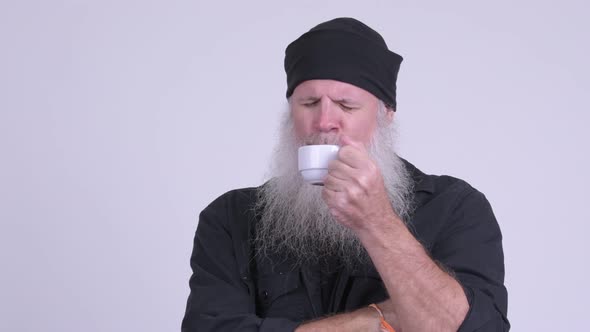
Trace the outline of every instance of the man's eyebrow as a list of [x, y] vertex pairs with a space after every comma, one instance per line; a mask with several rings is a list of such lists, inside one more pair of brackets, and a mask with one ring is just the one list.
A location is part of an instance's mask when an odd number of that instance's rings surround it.
[[306, 97], [302, 97], [296, 98], [297, 103], [298, 102], [315, 101], [319, 99], [319, 97], [313, 96], [304, 96]]
[[333, 99], [334, 102], [345, 104], [359, 104], [355, 100], [347, 98], [340, 98], [338, 99]]

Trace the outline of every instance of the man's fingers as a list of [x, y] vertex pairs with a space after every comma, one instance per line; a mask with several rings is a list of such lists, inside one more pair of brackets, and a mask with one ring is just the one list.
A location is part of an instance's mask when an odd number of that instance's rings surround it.
[[328, 165], [328, 174], [336, 178], [343, 180], [348, 180], [352, 179], [356, 176], [357, 170], [351, 167], [340, 160], [336, 159], [331, 161]]
[[352, 168], [357, 169], [361, 169], [365, 163], [368, 158], [368, 155], [362, 151], [351, 145], [346, 145], [348, 146], [341, 147], [338, 153], [338, 159]]
[[346, 215], [347, 211], [348, 201], [346, 195], [342, 192], [338, 191], [334, 191], [325, 186], [323, 187], [322, 194], [322, 198], [328, 207], [332, 215], [337, 218]]
[[347, 180], [336, 177], [330, 173], [328, 173], [328, 175], [324, 180], [324, 190], [328, 190], [334, 192], [340, 192], [344, 191], [347, 185]]
[[340, 145], [341, 147], [348, 146], [352, 146], [358, 149], [363, 150], [365, 149], [364, 144], [357, 142], [353, 140], [348, 136], [344, 135], [341, 135], [340, 138]]

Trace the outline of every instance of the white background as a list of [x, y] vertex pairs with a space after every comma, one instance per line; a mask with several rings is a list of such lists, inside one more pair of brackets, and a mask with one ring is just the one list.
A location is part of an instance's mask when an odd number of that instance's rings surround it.
[[300, 1], [1, 1], [0, 15], [0, 331], [178, 331], [188, 295], [189, 259], [198, 213], [213, 199], [231, 188], [260, 185], [264, 178], [277, 131], [279, 114], [285, 111], [285, 77], [282, 67], [285, 46], [317, 23], [340, 16], [355, 16], [380, 32], [391, 48], [405, 57], [398, 81], [398, 99], [401, 154], [425, 172], [460, 176], [485, 193], [492, 203], [504, 234], [510, 321], [514, 331], [586, 331], [588, 324], [588, 224], [589, 148], [589, 9], [587, 1]]

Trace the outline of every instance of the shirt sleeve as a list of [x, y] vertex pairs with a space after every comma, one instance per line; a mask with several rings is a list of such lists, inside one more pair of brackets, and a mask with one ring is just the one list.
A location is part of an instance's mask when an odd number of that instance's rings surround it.
[[470, 308], [458, 332], [465, 332], [508, 331], [510, 327], [507, 317], [507, 291], [504, 285], [504, 261], [501, 232], [491, 207], [484, 195], [470, 187], [462, 193], [443, 233], [433, 249], [432, 254], [435, 259], [454, 272], [455, 277], [464, 289]]
[[[247, 218], [239, 217], [244, 212], [232, 211], [232, 207], [226, 194], [209, 205], [200, 215], [190, 262], [193, 273], [189, 281], [190, 293], [184, 318], [182, 322], [182, 332], [235, 331], [294, 331], [299, 323], [280, 318], [261, 318], [256, 315], [255, 299], [253, 286], [247, 275], [241, 275], [239, 265], [240, 256], [239, 250], [243, 250], [242, 245], [230, 226], [230, 222], [247, 222]], [[234, 217], [238, 220], [229, 220]]]

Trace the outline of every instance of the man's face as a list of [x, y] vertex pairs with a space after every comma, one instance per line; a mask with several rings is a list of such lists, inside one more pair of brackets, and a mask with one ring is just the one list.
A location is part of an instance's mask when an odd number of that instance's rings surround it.
[[[350, 84], [333, 80], [308, 80], [297, 86], [291, 97], [291, 109], [295, 132], [298, 140], [304, 141], [310, 137], [324, 136], [329, 137], [338, 137], [345, 135], [358, 142], [368, 145], [377, 125], [378, 99], [373, 95], [365, 90]], [[391, 119], [393, 112], [388, 112]], [[309, 144], [318, 142], [304, 142]]]
[[407, 220], [413, 205], [413, 183], [404, 163], [395, 152], [394, 131], [392, 127], [393, 113], [380, 107], [381, 102], [369, 92], [348, 84], [331, 80], [312, 80], [300, 84], [291, 96], [291, 111], [284, 113], [281, 123], [279, 141], [272, 156], [273, 163], [270, 173], [271, 179], [260, 188], [260, 198], [256, 205], [261, 212], [260, 221], [257, 225], [256, 244], [259, 253], [267, 254], [285, 251], [298, 259], [300, 264], [316, 264], [319, 259], [337, 256], [343, 264], [350, 266], [369, 259], [359, 239], [350, 229], [335, 221], [322, 196], [323, 187], [313, 186], [304, 182], [298, 170], [297, 159], [297, 148], [302, 144], [336, 144], [340, 135], [346, 135], [355, 141], [366, 144], [368, 154], [382, 172], [384, 183], [393, 207], [399, 216]]

